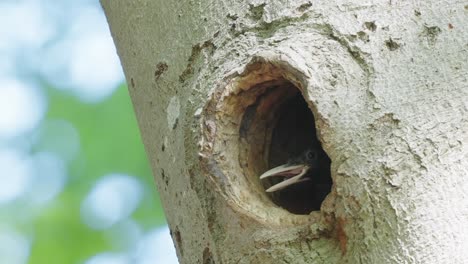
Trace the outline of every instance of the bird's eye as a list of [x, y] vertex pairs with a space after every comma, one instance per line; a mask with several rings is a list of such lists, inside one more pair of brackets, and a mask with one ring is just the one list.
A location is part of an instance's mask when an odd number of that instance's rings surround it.
[[311, 150], [310, 150], [305, 154], [307, 155], [307, 159], [311, 160], [315, 160], [317, 157], [317, 153], [315, 151]]

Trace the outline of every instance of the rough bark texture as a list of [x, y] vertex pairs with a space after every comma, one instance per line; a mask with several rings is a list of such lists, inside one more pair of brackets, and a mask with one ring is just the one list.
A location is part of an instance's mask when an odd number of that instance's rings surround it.
[[[468, 256], [468, 20], [467, 1], [306, 1], [294, 0], [142, 1], [101, 0], [124, 68], [146, 148], [181, 263], [466, 263]], [[266, 193], [257, 175], [269, 167], [268, 156], [277, 107], [295, 89], [299, 90], [315, 116], [318, 137], [332, 161], [333, 188], [319, 210], [306, 215], [293, 214], [277, 206]]]

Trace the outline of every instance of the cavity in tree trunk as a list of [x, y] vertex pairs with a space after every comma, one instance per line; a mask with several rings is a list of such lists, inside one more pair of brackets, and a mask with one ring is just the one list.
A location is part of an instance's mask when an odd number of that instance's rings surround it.
[[[468, 4], [462, 1], [267, 1], [192, 1], [102, 1], [123, 67], [145, 145], [181, 263], [465, 263], [468, 258], [468, 30]], [[326, 154], [332, 164], [320, 163], [330, 183], [320, 186], [304, 182], [273, 192], [264, 191], [277, 182], [258, 179], [262, 173], [284, 162], [311, 146]]]

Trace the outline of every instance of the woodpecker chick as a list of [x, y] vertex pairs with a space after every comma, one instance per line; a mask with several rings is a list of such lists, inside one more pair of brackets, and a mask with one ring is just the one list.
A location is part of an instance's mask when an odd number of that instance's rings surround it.
[[298, 183], [311, 180], [315, 183], [329, 183], [328, 177], [329, 179], [329, 168], [328, 172], [323, 170], [331, 163], [329, 159], [321, 148], [309, 148], [297, 157], [288, 160], [287, 163], [271, 169], [263, 173], [259, 178], [262, 179], [279, 176], [283, 176], [284, 180], [272, 186], [265, 191], [267, 192], [274, 192]]

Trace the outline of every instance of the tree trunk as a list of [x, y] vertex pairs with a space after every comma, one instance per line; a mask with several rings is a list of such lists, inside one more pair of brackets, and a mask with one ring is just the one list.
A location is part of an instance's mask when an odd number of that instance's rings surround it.
[[[101, 0], [103, 4], [124, 70], [146, 149], [181, 263], [466, 263], [468, 256], [468, 32], [468, 4], [464, 1], [307, 1], [303, 0], [197, 1], [139, 1]], [[265, 193], [270, 182], [260, 180], [259, 175], [296, 153], [316, 136], [331, 160], [332, 188], [289, 192]], [[321, 192], [327, 196], [323, 202], [309, 196]]]

